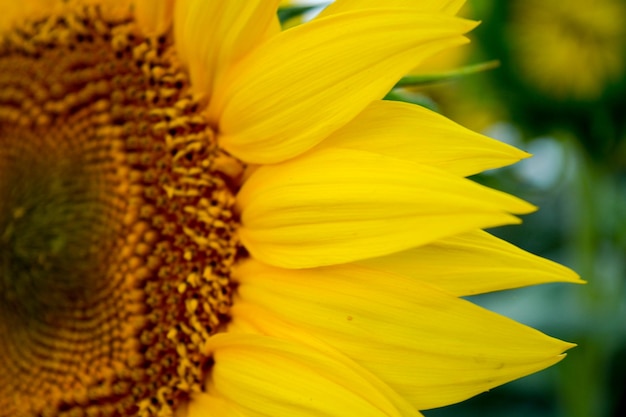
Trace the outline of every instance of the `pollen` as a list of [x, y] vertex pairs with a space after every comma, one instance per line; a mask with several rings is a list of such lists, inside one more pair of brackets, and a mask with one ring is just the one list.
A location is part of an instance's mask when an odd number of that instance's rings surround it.
[[202, 103], [190, 92], [188, 75], [177, 59], [171, 36], [143, 37], [132, 17], [110, 14], [94, 5], [84, 5], [17, 26], [0, 39], [0, 416], [82, 416], [171, 415], [174, 409], [200, 388], [211, 361], [202, 346], [225, 323], [231, 303], [230, 269], [241, 249], [236, 237], [237, 219], [233, 213], [234, 197], [244, 166], [217, 147], [213, 130], [201, 113]]

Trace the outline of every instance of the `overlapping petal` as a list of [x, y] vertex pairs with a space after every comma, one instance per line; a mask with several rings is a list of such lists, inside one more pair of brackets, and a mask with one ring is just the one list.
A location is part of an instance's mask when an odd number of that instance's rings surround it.
[[376, 375], [419, 409], [427, 409], [458, 402], [501, 384], [547, 367], [562, 359], [564, 351], [573, 345], [549, 337], [535, 330], [488, 311], [415, 279], [348, 265], [294, 271], [269, 266], [250, 260], [235, 271], [235, 278], [239, 284], [233, 314], [234, 320], [247, 322], [260, 333], [290, 338], [282, 323], [302, 330], [334, 347]]
[[168, 30], [172, 22], [174, 3], [175, 0], [135, 0], [135, 16], [137, 21], [145, 34], [152, 36], [161, 34]]
[[213, 407], [219, 407], [221, 413], [234, 416], [293, 417], [345, 416], [416, 417], [421, 416], [394, 392], [365, 370], [347, 358], [329, 350], [321, 351], [303, 343], [253, 334], [226, 333], [214, 336], [208, 342], [207, 347], [214, 360], [210, 378], [207, 382], [206, 393], [198, 395], [197, 403], [192, 405], [190, 417], [201, 415], [203, 402], [209, 411]]
[[323, 10], [319, 17], [328, 16], [332, 14], [361, 9], [369, 9], [391, 7], [403, 7], [410, 8], [417, 11], [430, 13], [435, 12], [442, 12], [451, 15], [456, 14], [466, 0], [392, 0], [388, 1], [372, 0], [336, 0]]
[[443, 0], [442, 2], [442, 6], [441, 11], [448, 14], [454, 15], [458, 13], [461, 8], [462, 8], [466, 1], [467, 0]]
[[465, 296], [552, 282], [582, 283], [577, 274], [568, 268], [520, 249], [481, 230], [447, 238], [423, 246], [381, 257], [359, 261], [360, 265], [370, 268], [403, 275], [437, 287], [458, 296]]
[[278, 32], [276, 12], [280, 0], [218, 1], [194, 0], [177, 0], [175, 4], [175, 21], [174, 30], [177, 52], [184, 63], [188, 66], [194, 90], [198, 93], [210, 96], [221, 75], [239, 60], [270, 36]]
[[364, 150], [434, 166], [455, 174], [465, 176], [514, 163], [530, 155], [511, 146], [471, 131], [428, 109], [406, 103], [390, 101], [374, 101], [349, 123], [318, 145], [319, 149], [334, 147]]
[[311, 148], [354, 117], [373, 100], [382, 98], [401, 77], [426, 57], [442, 49], [466, 42], [462, 35], [476, 25], [472, 22], [444, 15], [418, 13], [410, 9], [377, 9], [340, 13], [286, 30], [259, 47], [237, 65], [220, 86], [209, 109], [209, 117], [219, 123], [221, 145], [238, 158], [251, 163], [275, 163], [295, 156]]
[[231, 403], [220, 397], [202, 392], [193, 395], [185, 410], [179, 410], [175, 417], [249, 417], [250, 415], [241, 410], [236, 404]]
[[242, 223], [239, 233], [242, 241], [253, 257], [274, 265], [292, 268], [299, 268], [342, 263], [391, 253], [431, 242], [440, 238], [475, 229], [519, 222], [511, 213], [520, 214], [532, 211], [534, 207], [512, 196], [479, 185], [441, 170], [413, 162], [374, 153], [350, 149], [323, 149], [275, 166], [264, 166], [255, 171], [246, 182], [237, 197]]

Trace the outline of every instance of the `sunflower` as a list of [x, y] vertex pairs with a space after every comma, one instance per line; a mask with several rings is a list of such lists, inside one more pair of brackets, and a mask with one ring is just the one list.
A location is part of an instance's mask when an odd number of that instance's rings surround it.
[[626, 29], [623, 24], [626, 14], [626, 4], [621, 0], [596, 0], [591, 3], [580, 0], [559, 0], [547, 2], [538, 0], [522, 0], [511, 3], [511, 22], [508, 32], [513, 62], [518, 68], [519, 76], [528, 84], [549, 97], [560, 100], [571, 99], [582, 101], [592, 101], [601, 97], [612, 86], [621, 81], [626, 67]]
[[514, 197], [470, 182], [465, 176], [515, 162], [528, 154], [460, 127], [440, 115], [409, 104], [380, 100], [402, 75], [436, 52], [465, 42], [463, 35], [476, 24], [455, 17], [459, 1], [337, 1], [312, 21], [282, 32], [275, 16], [279, 1], [86, 1], [40, 2], [30, 0], [3, 6], [0, 67], [0, 416], [347, 416], [419, 416], [419, 410], [451, 404], [556, 363], [571, 345], [473, 305], [462, 296], [547, 282], [580, 280], [571, 270], [525, 252], [486, 233], [483, 228], [512, 223], [535, 207]]

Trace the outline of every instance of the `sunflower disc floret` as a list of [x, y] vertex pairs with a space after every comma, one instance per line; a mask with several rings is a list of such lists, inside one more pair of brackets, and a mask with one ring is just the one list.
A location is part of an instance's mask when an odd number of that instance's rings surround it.
[[188, 77], [178, 64], [170, 36], [143, 37], [130, 17], [104, 14], [98, 6], [83, 6], [70, 12], [26, 23], [4, 36], [0, 48], [0, 263], [0, 395], [0, 416], [59, 415], [154, 415], [168, 412], [195, 390], [199, 390], [209, 360], [201, 346], [218, 329], [230, 304], [229, 272], [239, 247], [234, 234], [233, 193], [241, 165], [218, 149], [211, 131], [188, 89]]

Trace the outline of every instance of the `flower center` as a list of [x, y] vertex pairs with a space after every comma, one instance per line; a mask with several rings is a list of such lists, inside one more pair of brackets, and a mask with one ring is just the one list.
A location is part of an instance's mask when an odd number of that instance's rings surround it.
[[188, 77], [177, 61], [170, 37], [143, 38], [131, 17], [105, 13], [96, 6], [85, 6], [25, 24], [0, 39], [0, 416], [77, 415], [167, 415], [192, 392], [200, 389], [210, 358], [204, 353], [203, 344], [224, 322], [230, 303], [230, 269], [239, 250], [232, 207], [241, 164], [219, 149], [212, 132], [189, 89]]

